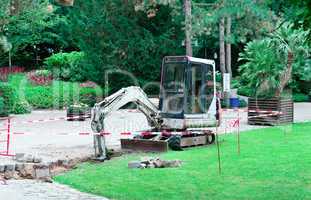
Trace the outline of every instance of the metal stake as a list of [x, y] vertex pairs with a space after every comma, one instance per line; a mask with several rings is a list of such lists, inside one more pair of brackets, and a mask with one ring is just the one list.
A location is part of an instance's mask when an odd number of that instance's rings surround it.
[[220, 152], [220, 148], [218, 134], [218, 129], [216, 125], [216, 140], [217, 148], [218, 162], [218, 166], [219, 174], [221, 174], [221, 163]]

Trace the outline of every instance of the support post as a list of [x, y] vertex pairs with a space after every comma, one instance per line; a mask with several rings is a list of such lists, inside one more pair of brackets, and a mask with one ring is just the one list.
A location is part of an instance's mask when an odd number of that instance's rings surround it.
[[240, 119], [239, 108], [238, 110], [238, 122], [237, 127], [238, 125], [237, 129], [238, 128], [237, 138], [238, 146], [238, 155], [240, 155]]
[[10, 122], [11, 123], [10, 118], [8, 118], [8, 119], [8, 123], [7, 132], [7, 155], [9, 155], [10, 141], [10, 134], [11, 130], [10, 132], [11, 126]]
[[216, 125], [216, 138], [217, 150], [218, 164], [218, 170], [220, 175], [221, 173], [221, 158], [220, 155], [221, 157], [220, 152], [220, 146], [219, 142], [218, 129]]

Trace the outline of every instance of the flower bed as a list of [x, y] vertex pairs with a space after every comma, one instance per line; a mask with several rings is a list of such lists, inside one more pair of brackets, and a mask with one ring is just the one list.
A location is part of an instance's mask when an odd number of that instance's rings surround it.
[[8, 79], [8, 75], [13, 74], [24, 72], [25, 68], [23, 67], [17, 66], [14, 66], [10, 67], [1, 67], [0, 70], [0, 80], [5, 81]]
[[28, 73], [28, 79], [32, 84], [37, 85], [50, 85], [52, 83], [53, 79], [52, 73], [50, 71], [46, 70], [35, 70], [37, 71], [32, 71]]

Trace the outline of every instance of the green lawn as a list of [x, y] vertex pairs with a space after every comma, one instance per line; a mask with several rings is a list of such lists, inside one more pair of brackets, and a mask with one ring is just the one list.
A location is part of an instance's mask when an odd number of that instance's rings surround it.
[[215, 145], [188, 149], [181, 152], [172, 151], [158, 156], [167, 159], [180, 159], [184, 162], [182, 167], [177, 169], [127, 169], [127, 163], [131, 160], [139, 159], [142, 155], [128, 155], [100, 164], [83, 164], [68, 173], [55, 177], [57, 182], [69, 185], [81, 191], [95, 194], [114, 199], [127, 199], [131, 200], [142, 199], [174, 199], [178, 200], [185, 199], [204, 199], [221, 200], [262, 199], [294, 200], [311, 199], [311, 122], [287, 127], [286, 133], [284, 127], [276, 127], [245, 132], [241, 134], [241, 155], [237, 156], [235, 135], [221, 136], [222, 174], [218, 174], [217, 149]]

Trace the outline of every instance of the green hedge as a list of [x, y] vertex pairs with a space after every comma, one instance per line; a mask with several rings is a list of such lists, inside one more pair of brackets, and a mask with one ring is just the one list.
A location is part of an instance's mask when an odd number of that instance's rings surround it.
[[5, 107], [5, 103], [3, 98], [1, 96], [0, 99], [0, 117], [7, 117], [9, 113], [7, 109]]
[[60, 80], [69, 81], [82, 81], [86, 80], [86, 78], [82, 70], [83, 68], [81, 62], [85, 56], [83, 52], [79, 52], [73, 51], [74, 52], [66, 53], [58, 53], [51, 56], [45, 59], [44, 63], [47, 69], [51, 70], [53, 73], [54, 78], [56, 78]]
[[18, 91], [16, 96], [22, 97], [35, 109], [62, 109], [71, 105], [75, 103], [83, 103], [92, 106], [97, 102], [102, 99], [102, 93], [100, 87], [93, 87], [95, 88], [87, 87], [80, 87], [80, 84], [71, 82], [55, 81], [50, 85], [42, 85], [44, 86], [33, 85], [27, 81], [26, 77], [22, 73], [17, 75], [12, 75], [9, 79], [10, 84]]
[[4, 110], [6, 110], [8, 112], [12, 112], [14, 108], [14, 103], [15, 103], [17, 98], [16, 93], [16, 92], [13, 87], [10, 84], [2, 82], [0, 84], [0, 96], [3, 98], [4, 102]]
[[309, 96], [305, 94], [301, 93], [296, 93], [294, 94], [293, 95], [293, 101], [296, 102], [308, 102], [309, 100]]
[[24, 100], [18, 100], [15, 104], [12, 112], [15, 114], [22, 114], [31, 113], [32, 109], [32, 108], [28, 102]]

